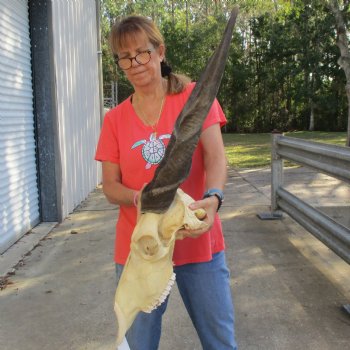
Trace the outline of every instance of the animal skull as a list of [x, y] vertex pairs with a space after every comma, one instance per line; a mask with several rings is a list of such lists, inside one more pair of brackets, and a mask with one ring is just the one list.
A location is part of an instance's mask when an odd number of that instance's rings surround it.
[[208, 226], [205, 222], [200, 220], [207, 216], [203, 209], [192, 211], [187, 206], [195, 200], [178, 188], [175, 198], [167, 211], [162, 214], [147, 212], [141, 215], [132, 235], [131, 244], [131, 250], [116, 291], [114, 308], [117, 317], [118, 327], [117, 344], [121, 343], [125, 334], [137, 315], [141, 311], [150, 313], [154, 309], [164, 302], [175, 280], [172, 258], [176, 239], [184, 238], [177, 231], [182, 228], [189, 229], [199, 229]]

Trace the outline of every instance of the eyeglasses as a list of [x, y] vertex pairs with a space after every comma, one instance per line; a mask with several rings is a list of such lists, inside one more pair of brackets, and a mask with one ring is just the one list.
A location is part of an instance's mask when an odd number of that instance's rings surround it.
[[130, 69], [132, 66], [132, 62], [135, 58], [135, 60], [138, 64], [143, 65], [147, 64], [150, 60], [151, 58], [151, 54], [152, 50], [149, 49], [141, 52], [136, 55], [137, 56], [125, 58], [118, 58], [116, 55], [114, 58], [115, 62], [121, 69], [126, 70]]

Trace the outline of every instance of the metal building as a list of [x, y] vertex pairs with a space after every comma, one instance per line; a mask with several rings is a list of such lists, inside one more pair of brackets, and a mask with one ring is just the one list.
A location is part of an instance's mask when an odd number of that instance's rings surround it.
[[99, 42], [99, 0], [0, 0], [0, 254], [38, 223], [47, 221], [60, 222], [94, 189], [101, 179], [99, 167], [93, 159], [101, 123], [102, 98], [101, 81], [101, 60]]

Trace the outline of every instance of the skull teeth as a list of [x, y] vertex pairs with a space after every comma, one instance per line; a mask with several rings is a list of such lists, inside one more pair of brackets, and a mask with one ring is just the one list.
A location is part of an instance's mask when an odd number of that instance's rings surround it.
[[170, 294], [171, 289], [174, 284], [176, 278], [176, 274], [174, 273], [173, 273], [168, 282], [168, 283], [163, 292], [157, 300], [150, 306], [143, 310], [146, 313], [150, 313], [164, 302], [169, 294]]

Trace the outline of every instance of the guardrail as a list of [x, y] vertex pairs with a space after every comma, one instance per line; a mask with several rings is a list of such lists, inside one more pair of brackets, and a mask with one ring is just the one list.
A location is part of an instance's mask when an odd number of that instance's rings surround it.
[[[271, 215], [262, 214], [258, 216], [262, 219], [278, 219], [282, 217], [281, 210], [289, 214], [292, 218], [326, 245], [345, 261], [350, 265], [350, 229], [338, 223], [328, 216], [306, 203], [283, 188], [283, 160], [285, 159], [309, 167], [345, 182], [350, 183], [350, 148], [331, 145], [288, 137], [286, 137], [279, 133], [272, 133], [272, 140], [271, 167]], [[343, 308], [350, 316], [350, 304], [344, 304]]]
[[281, 210], [285, 212], [289, 215], [302, 226], [326, 245], [350, 265], [350, 229], [335, 221], [331, 218], [292, 194], [283, 188], [283, 160], [285, 159], [309, 167], [345, 182], [350, 183], [350, 148], [297, 139], [297, 138], [286, 137], [279, 133], [272, 133], [271, 173], [271, 218], [277, 218], [281, 217]]

